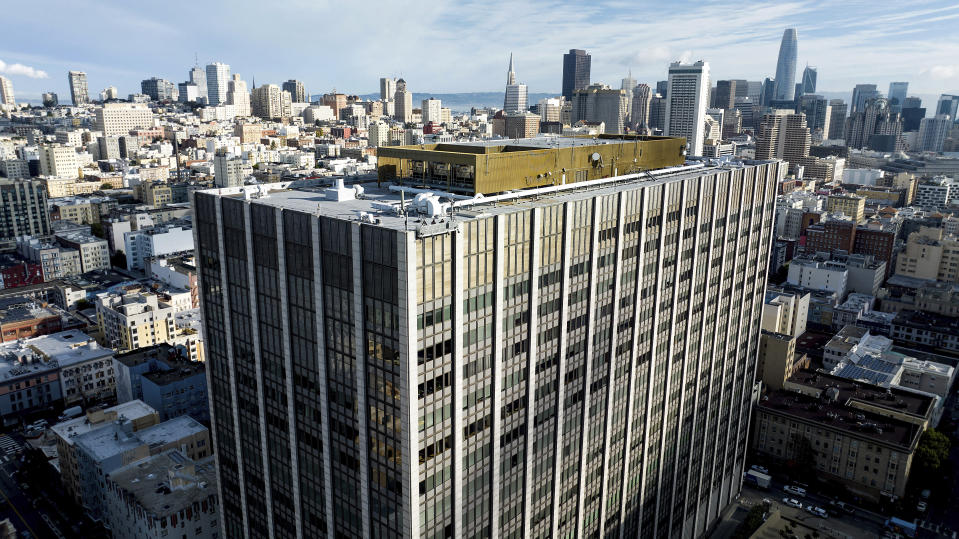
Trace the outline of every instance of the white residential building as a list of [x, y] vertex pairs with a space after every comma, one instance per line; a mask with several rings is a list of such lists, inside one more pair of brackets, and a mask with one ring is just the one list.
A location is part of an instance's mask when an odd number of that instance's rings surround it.
[[840, 262], [814, 260], [797, 258], [790, 262], [787, 281], [791, 284], [815, 290], [820, 290], [836, 292], [841, 301], [845, 296], [848, 284], [848, 271], [845, 264]]
[[73, 147], [58, 145], [44, 145], [39, 147], [41, 174], [45, 176], [52, 176], [64, 178], [78, 178], [80, 165], [78, 155]]
[[130, 231], [124, 234], [125, 253], [127, 262], [127, 268], [131, 270], [142, 270], [146, 269], [145, 261], [149, 258], [185, 251], [194, 250], [193, 229], [182, 226], [162, 225], [146, 229]]

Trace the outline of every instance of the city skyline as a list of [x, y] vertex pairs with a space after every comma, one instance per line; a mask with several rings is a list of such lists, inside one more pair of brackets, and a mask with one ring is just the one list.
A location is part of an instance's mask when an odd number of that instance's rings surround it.
[[[294, 51], [318, 43], [313, 14], [328, 9], [322, 5], [289, 7], [251, 5], [249, 9], [216, 10], [222, 23], [211, 27], [203, 17], [184, 18], [181, 11], [140, 13], [112, 3], [91, 4], [86, 9], [58, 9], [56, 5], [41, 19], [24, 12], [10, 14], [9, 43], [31, 45], [0, 47], [0, 74], [10, 77], [21, 99], [36, 101], [44, 91], [67, 94], [66, 71], [87, 71], [91, 94], [113, 84], [123, 96], [138, 91], [140, 81], [157, 75], [176, 83], [186, 80], [196, 54], [201, 65], [219, 60], [247, 79], [277, 84], [291, 78], [302, 80], [312, 95], [336, 89], [360, 95], [376, 91], [377, 78], [386, 75], [406, 78], [412, 90], [439, 93], [496, 90], [502, 82], [488, 73], [502, 73], [502, 58], [512, 52], [523, 59], [523, 80], [533, 92], [560, 92], [563, 54], [571, 48], [585, 49], [593, 57], [592, 81], [615, 85], [631, 68], [638, 81], [664, 80], [669, 62], [704, 60], [711, 63], [714, 79], [739, 78], [758, 80], [775, 75], [778, 46], [784, 28], [797, 28], [802, 40], [797, 66], [808, 64], [819, 67], [819, 87], [826, 92], [849, 91], [856, 83], [875, 83], [881, 88], [893, 81], [909, 81], [913, 94], [937, 94], [959, 85], [959, 43], [934, 38], [959, 17], [959, 5], [922, 1], [886, 6], [869, 6], [871, 17], [861, 18], [862, 2], [835, 6], [820, 2], [793, 2], [772, 6], [751, 2], [724, 10], [722, 20], [737, 20], [737, 28], [705, 33], [701, 29], [720, 20], [706, 10], [699, 14], [683, 8], [662, 16], [611, 2], [580, 8], [549, 0], [533, 0], [526, 10], [543, 14], [542, 23], [556, 29], [532, 40], [517, 27], [522, 19], [487, 4], [401, 6], [383, 5], [372, 8], [387, 20], [412, 21], [438, 30], [396, 41], [391, 31], [350, 41], [348, 20], [371, 10], [343, 11], [344, 24], [337, 24], [319, 38], [346, 40], [336, 54], [315, 59], [300, 55], [279, 55], [244, 37], [258, 31], [258, 25], [266, 15], [292, 26], [284, 35]], [[144, 56], [141, 48], [118, 48], [114, 44], [142, 39], [145, 34], [165, 43], [163, 58]], [[107, 17], [115, 23], [109, 41], [92, 38], [81, 30]], [[52, 26], [60, 32], [60, 39], [40, 42], [32, 38]], [[594, 30], [585, 34], [572, 30], [586, 25]], [[447, 42], [445, 47], [430, 46], [432, 40]], [[71, 43], [68, 52], [57, 43]], [[432, 56], [429, 61], [421, 61], [425, 52]], [[818, 23], [826, 16], [828, 28]], [[434, 67], [444, 66], [440, 76]]]

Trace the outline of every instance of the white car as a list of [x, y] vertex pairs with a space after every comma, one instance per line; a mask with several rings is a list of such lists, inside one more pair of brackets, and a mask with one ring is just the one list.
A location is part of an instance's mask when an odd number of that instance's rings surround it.
[[790, 507], [792, 507], [802, 509], [802, 503], [797, 500], [793, 498], [783, 498], [782, 503]]
[[753, 465], [749, 468], [760, 473], [766, 474], [770, 473], [768, 469], [762, 466], [757, 465]]
[[783, 490], [788, 493], [797, 496], [804, 497], [806, 494], [806, 490], [802, 488], [793, 485], [789, 485], [785, 487], [784, 486]]
[[816, 506], [810, 504], [805, 508], [807, 512], [816, 516], [823, 518], [828, 518], [828, 514], [823, 508]]

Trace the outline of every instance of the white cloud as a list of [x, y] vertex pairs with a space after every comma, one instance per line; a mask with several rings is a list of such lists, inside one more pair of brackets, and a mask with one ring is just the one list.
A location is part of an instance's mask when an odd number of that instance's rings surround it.
[[8, 64], [1, 60], [0, 61], [0, 73], [11, 75], [20, 75], [36, 79], [42, 79], [49, 78], [48, 74], [45, 71], [36, 69], [32, 67], [17, 63]]
[[959, 76], [959, 65], [935, 65], [928, 68], [921, 70], [920, 74], [929, 76], [935, 79], [951, 79]]

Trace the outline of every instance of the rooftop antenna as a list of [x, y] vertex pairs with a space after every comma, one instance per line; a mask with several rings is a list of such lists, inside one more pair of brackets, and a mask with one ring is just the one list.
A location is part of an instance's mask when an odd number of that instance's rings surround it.
[[198, 67], [198, 55], [195, 51], [195, 67]]

